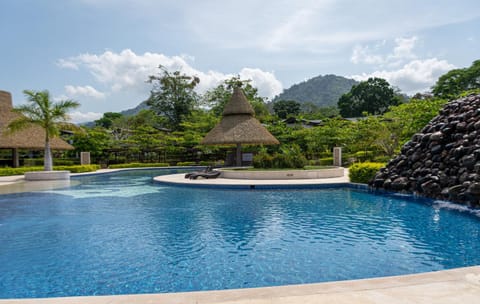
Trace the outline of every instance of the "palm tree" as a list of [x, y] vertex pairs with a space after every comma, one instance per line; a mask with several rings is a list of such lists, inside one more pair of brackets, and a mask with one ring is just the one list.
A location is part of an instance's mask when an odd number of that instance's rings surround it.
[[21, 114], [19, 118], [11, 122], [9, 125], [10, 130], [13, 131], [19, 130], [33, 124], [40, 126], [45, 130], [45, 142], [44, 165], [44, 171], [52, 171], [52, 158], [50, 146], [50, 139], [59, 135], [59, 127], [63, 126], [67, 123], [68, 117], [67, 112], [72, 109], [77, 108], [80, 104], [72, 100], [64, 100], [54, 103], [50, 100], [50, 93], [46, 90], [42, 91], [24, 90], [23, 92], [27, 98], [28, 104], [18, 106], [13, 109], [14, 112]]

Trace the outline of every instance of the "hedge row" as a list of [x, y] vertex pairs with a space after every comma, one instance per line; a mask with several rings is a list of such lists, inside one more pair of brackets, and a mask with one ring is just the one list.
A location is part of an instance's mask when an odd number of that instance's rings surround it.
[[177, 161], [176, 166], [193, 166], [197, 165], [196, 162], [178, 162]]
[[124, 164], [115, 164], [109, 165], [110, 170], [111, 169], [130, 168], [158, 167], [167, 167], [170, 165], [167, 163], [128, 163]]
[[349, 167], [349, 177], [351, 182], [358, 183], [362, 183], [367, 184], [375, 175], [381, 168], [385, 166], [385, 163], [363, 162], [365, 163], [356, 163]]
[[[101, 167], [97, 165], [75, 165], [73, 166], [53, 166], [53, 170], [64, 170], [72, 172], [70, 173], [75, 173], [90, 172], [98, 170]], [[35, 171], [43, 171], [44, 167], [37, 166], [35, 167], [31, 167], [9, 168], [0, 168], [0, 176], [22, 175], [26, 172]]]
[[307, 165], [307, 159], [302, 155], [296, 155], [276, 153], [272, 155], [265, 153], [259, 153], [253, 157], [253, 164], [254, 168], [261, 168], [265, 169], [276, 168], [292, 168], [297, 169], [304, 168], [305, 165]]

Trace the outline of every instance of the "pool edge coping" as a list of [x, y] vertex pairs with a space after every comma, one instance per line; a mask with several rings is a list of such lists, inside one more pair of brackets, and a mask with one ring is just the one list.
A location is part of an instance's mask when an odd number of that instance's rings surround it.
[[31, 304], [41, 304], [45, 303], [54, 304], [96, 304], [100, 303], [119, 304], [134, 303], [138, 304], [149, 303], [194, 303], [198, 304], [207, 303], [254, 303], [258, 304], [275, 303], [390, 303], [452, 303], [453, 299], [457, 303], [471, 303], [470, 299], [480, 299], [480, 265], [446, 270], [406, 275], [342, 281], [294, 285], [238, 289], [171, 293], [90, 296], [46, 298], [0, 299], [0, 304], [12, 303]]

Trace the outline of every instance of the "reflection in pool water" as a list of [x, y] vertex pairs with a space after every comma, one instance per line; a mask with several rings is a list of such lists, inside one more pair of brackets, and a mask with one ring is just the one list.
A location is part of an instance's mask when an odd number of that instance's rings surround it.
[[319, 282], [404, 274], [445, 269], [480, 264], [480, 219], [471, 212], [447, 209], [453, 205], [442, 202], [431, 202], [390, 195], [374, 195], [355, 189], [241, 190], [201, 189], [165, 186], [152, 183], [151, 177], [172, 172], [165, 170], [138, 170], [103, 175], [78, 177], [70, 187], [54, 190], [0, 195], [0, 298], [14, 298], [168, 292], [268, 286]]

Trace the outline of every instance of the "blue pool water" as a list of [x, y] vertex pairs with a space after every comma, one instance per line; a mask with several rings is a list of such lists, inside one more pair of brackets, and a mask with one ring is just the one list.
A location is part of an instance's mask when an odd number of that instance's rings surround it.
[[139, 170], [105, 175], [79, 177], [80, 184], [63, 189], [0, 196], [0, 298], [51, 297], [66, 296], [149, 293], [240, 288], [332, 281], [414, 273], [480, 264], [480, 219], [473, 212], [452, 210], [447, 203], [407, 199], [391, 195], [373, 195], [363, 191], [346, 188], [290, 190], [227, 190], [175, 187], [152, 183], [151, 177], [170, 172], [165, 170]]

